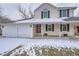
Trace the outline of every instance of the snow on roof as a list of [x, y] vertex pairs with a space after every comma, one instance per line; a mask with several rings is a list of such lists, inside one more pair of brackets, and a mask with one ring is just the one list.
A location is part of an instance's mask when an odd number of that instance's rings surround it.
[[79, 21], [79, 17], [70, 17], [66, 19], [64, 19], [62, 20], [69, 21]]
[[[71, 19], [73, 17], [65, 17], [61, 18], [51, 18], [39, 19], [34, 19], [34, 18], [29, 20], [17, 21], [12, 24], [20, 24], [24, 23], [31, 24], [46, 24], [59, 23], [74, 23], [72, 22], [76, 23], [74, 22], [79, 22], [79, 21], [74, 21], [67, 21], [67, 19]], [[77, 19], [75, 19], [76, 17], [72, 19], [75, 20]], [[79, 16], [78, 18], [77, 16], [78, 20], [79, 20]]]
[[[56, 7], [60, 9], [76, 9], [77, 8], [77, 4], [76, 6], [73, 2], [73, 4], [71, 3], [67, 4], [69, 3], [46, 3], [52, 6]], [[36, 5], [35, 6], [34, 11], [39, 8], [42, 4], [47, 4], [45, 3], [40, 3]]]
[[[54, 5], [58, 7], [77, 7], [78, 3], [55, 3]], [[53, 3], [52, 2], [52, 4], [53, 4]]]
[[47, 19], [33, 19], [21, 21], [14, 22], [17, 24], [20, 23], [30, 23], [35, 24], [42, 23], [40, 24], [47, 23], [53, 23], [64, 22], [64, 20], [60, 18], [51, 18]]

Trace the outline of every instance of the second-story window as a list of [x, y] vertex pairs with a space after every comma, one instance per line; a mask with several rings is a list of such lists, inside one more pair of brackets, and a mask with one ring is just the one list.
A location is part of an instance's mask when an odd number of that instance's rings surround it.
[[46, 10], [41, 11], [41, 18], [50, 18], [50, 11], [45, 9]]
[[65, 9], [67, 10], [61, 10], [59, 11], [60, 15], [60, 17], [69, 17], [69, 9]]

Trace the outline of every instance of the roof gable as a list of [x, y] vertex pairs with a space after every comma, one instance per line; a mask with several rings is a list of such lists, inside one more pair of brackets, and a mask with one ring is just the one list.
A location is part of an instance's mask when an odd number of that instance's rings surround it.
[[[38, 10], [39, 8], [45, 4], [47, 4], [53, 7], [60, 9], [76, 9], [78, 7], [74, 6], [57, 6], [56, 4], [50, 3], [43, 3], [39, 5], [39, 6], [34, 9], [34, 12]], [[67, 5], [66, 3], [65, 5]]]
[[44, 3], [42, 4], [35, 9], [34, 12], [36, 11], [42, 6], [46, 4], [51, 6], [57, 8], [57, 7], [49, 3]]

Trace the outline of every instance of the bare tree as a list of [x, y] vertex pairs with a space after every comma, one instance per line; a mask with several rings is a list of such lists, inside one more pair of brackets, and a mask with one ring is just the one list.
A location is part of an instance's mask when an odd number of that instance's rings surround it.
[[29, 13], [31, 19], [32, 17], [33, 19], [34, 15], [32, 11], [31, 7], [29, 7]]
[[0, 17], [3, 16], [2, 10], [4, 9], [0, 6]]
[[9, 19], [11, 18], [9, 18], [2, 13], [3, 9], [0, 5], [0, 23], [2, 23], [13, 22]]
[[[20, 5], [18, 6], [18, 10], [23, 20], [24, 19], [29, 19], [34, 17], [33, 13], [32, 12], [30, 7], [29, 6], [28, 12], [27, 14], [27, 10], [23, 7]], [[28, 15], [28, 13], [29, 13], [29, 14]], [[29, 17], [29, 15], [30, 15], [30, 16]]]
[[26, 8], [25, 10], [20, 4], [18, 7], [18, 10], [20, 14], [23, 19], [27, 19], [29, 17], [26, 12]]

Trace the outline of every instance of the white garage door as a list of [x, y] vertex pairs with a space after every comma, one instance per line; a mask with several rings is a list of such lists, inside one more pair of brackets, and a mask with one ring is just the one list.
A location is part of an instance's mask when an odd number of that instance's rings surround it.
[[17, 25], [18, 27], [18, 36], [21, 37], [31, 37], [32, 33], [32, 29], [29, 24], [21, 24]]
[[17, 37], [17, 26], [13, 24], [14, 25], [11, 24], [7, 24], [9, 25], [5, 25], [3, 29], [2, 34], [3, 36], [12, 37]]

